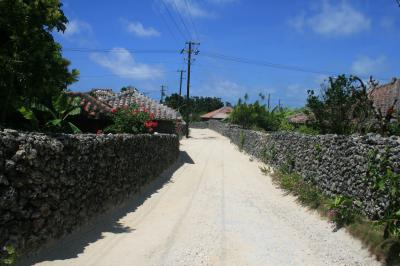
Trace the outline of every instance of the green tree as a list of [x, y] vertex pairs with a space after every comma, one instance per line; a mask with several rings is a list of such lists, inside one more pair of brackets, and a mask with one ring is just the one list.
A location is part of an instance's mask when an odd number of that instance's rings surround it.
[[53, 31], [63, 32], [66, 28], [67, 19], [61, 9], [62, 5], [60, 0], [0, 0], [0, 124], [14, 126], [19, 126], [14, 124], [19, 113], [17, 110], [26, 102], [40, 102], [46, 105], [51, 104], [51, 99], [66, 89], [68, 85], [76, 81], [77, 71], [68, 69], [70, 62], [63, 58], [61, 54], [61, 46], [55, 42], [52, 35]]
[[[271, 110], [269, 110], [265, 104], [261, 104], [258, 100], [248, 105], [247, 101], [249, 97], [245, 93], [244, 100], [240, 99], [234, 108], [229, 117], [230, 122], [241, 126], [244, 128], [261, 129], [269, 131], [274, 131], [278, 130], [285, 115], [286, 109], [276, 107]], [[263, 97], [260, 96], [260, 99], [263, 100]]]
[[220, 108], [224, 106], [224, 105], [220, 98], [212, 97], [191, 97], [188, 103], [185, 98], [177, 94], [173, 94], [165, 98], [165, 104], [170, 107], [180, 112], [185, 120], [195, 121], [200, 119], [200, 115], [213, 111]]
[[308, 91], [307, 107], [312, 111], [315, 116], [316, 122], [316, 127], [323, 133], [350, 134], [356, 132], [363, 133], [371, 131], [375, 117], [375, 113], [372, 100], [369, 99], [366, 86], [362, 80], [354, 76], [346, 77], [345, 75], [341, 75], [336, 78], [330, 77], [328, 83], [322, 87], [320, 95], [316, 95], [312, 89]]

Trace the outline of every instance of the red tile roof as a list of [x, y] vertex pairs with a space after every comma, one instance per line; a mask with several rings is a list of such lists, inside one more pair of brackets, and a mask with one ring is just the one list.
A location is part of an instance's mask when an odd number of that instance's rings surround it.
[[98, 118], [103, 113], [109, 113], [113, 108], [117, 108], [125, 106], [129, 106], [136, 103], [141, 109], [147, 109], [151, 112], [154, 113], [157, 120], [182, 120], [180, 113], [171, 108], [157, 102], [142, 94], [135, 89], [129, 89], [121, 93], [115, 93], [109, 89], [93, 89], [89, 94], [77, 92], [70, 92], [69, 94], [81, 97], [82, 100], [81, 105], [83, 110], [91, 117]]
[[288, 117], [288, 121], [291, 123], [296, 124], [305, 124], [313, 120], [311, 116], [303, 113], [299, 113], [292, 115]]
[[233, 108], [228, 106], [226, 106], [208, 113], [201, 116], [202, 119], [222, 119], [220, 120], [227, 118], [229, 115], [233, 110]]
[[374, 103], [374, 105], [377, 109], [381, 111], [384, 116], [388, 110], [394, 103], [397, 98], [396, 111], [396, 112], [400, 112], [400, 79], [393, 79], [390, 83], [379, 86], [378, 86], [370, 91], [369, 94]]
[[79, 92], [68, 92], [67, 94], [73, 97], [80, 97], [81, 99], [81, 103], [82, 110], [87, 116], [98, 119], [99, 118], [103, 115], [110, 113], [113, 107], [95, 98], [88, 94]]

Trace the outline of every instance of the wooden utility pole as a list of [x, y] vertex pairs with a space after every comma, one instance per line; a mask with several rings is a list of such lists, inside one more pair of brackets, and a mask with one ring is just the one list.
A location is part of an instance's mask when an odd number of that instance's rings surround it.
[[163, 103], [164, 99], [164, 96], [167, 94], [165, 94], [167, 86], [163, 85], [161, 85], [161, 94], [160, 103]]
[[270, 109], [270, 93], [268, 93], [268, 98], [267, 105], [269, 111]]
[[[186, 97], [187, 107], [189, 111], [190, 109], [189, 103], [190, 99], [190, 81], [192, 58], [192, 54], [198, 55], [197, 54], [200, 52], [196, 49], [194, 49], [195, 44], [196, 45], [200, 45], [200, 43], [192, 42], [194, 41], [188, 41], [190, 42], [186, 42], [187, 48], [182, 50], [182, 53], [188, 53], [187, 75], [187, 93]], [[189, 137], [189, 126], [190, 114], [186, 114], [188, 115], [186, 123], [186, 137]]]
[[182, 88], [183, 74], [184, 73], [187, 71], [183, 70], [179, 70], [176, 72], [180, 72], [180, 83], [179, 92], [179, 96], [182, 96]]

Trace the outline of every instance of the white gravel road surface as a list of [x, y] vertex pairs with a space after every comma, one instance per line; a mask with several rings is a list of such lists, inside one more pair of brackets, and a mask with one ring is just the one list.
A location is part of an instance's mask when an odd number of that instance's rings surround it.
[[298, 205], [293, 197], [289, 196], [272, 184], [270, 177], [263, 175], [259, 168], [261, 164], [255, 161], [250, 161], [248, 156], [242, 153], [224, 137], [208, 129], [191, 129], [192, 138], [182, 140], [180, 161], [140, 195], [128, 202], [120, 209], [112, 211], [94, 223], [53, 246], [40, 254], [30, 262], [39, 265], [184, 265], [192, 266], [201, 265], [338, 265], [380, 265], [362, 246], [360, 242], [352, 238], [343, 229], [333, 233], [331, 224], [321, 218], [315, 213]]

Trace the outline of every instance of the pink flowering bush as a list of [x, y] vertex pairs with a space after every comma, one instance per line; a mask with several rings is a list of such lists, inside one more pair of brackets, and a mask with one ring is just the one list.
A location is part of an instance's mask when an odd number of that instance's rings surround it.
[[111, 112], [112, 116], [113, 124], [104, 129], [104, 133], [129, 133], [133, 134], [148, 133], [153, 133], [159, 124], [155, 121], [152, 121], [155, 119], [155, 115], [149, 112], [150, 111], [143, 107], [139, 108], [136, 104], [129, 107], [113, 108]]

